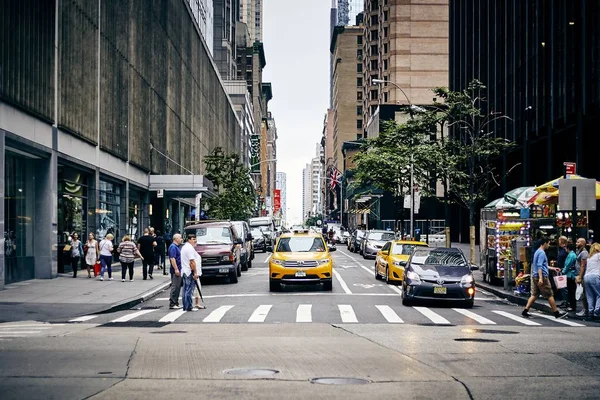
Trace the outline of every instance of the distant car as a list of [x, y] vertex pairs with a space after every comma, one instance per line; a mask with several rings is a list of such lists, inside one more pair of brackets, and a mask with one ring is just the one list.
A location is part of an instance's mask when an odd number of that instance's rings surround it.
[[259, 251], [266, 252], [267, 247], [270, 243], [270, 237], [266, 237], [262, 230], [258, 227], [251, 227], [251, 234], [253, 238], [254, 252]]
[[348, 246], [348, 250], [354, 253], [355, 253], [359, 252], [361, 247], [362, 241], [366, 233], [364, 230], [357, 229], [352, 233], [350, 237]]
[[384, 246], [386, 242], [394, 240], [395, 236], [394, 232], [382, 230], [372, 230], [368, 231], [363, 240], [361, 246], [361, 253], [365, 259], [371, 258], [375, 258], [379, 250]]
[[184, 229], [186, 236], [191, 233], [195, 234], [197, 238], [195, 249], [202, 259], [202, 278], [211, 277], [228, 277], [231, 283], [238, 283], [238, 279], [241, 275], [241, 245], [243, 245], [243, 240], [239, 238], [235, 229], [232, 223], [228, 221], [207, 221], [186, 226]]
[[241, 246], [241, 267], [242, 271], [246, 271], [252, 267], [252, 260], [254, 259], [253, 238], [250, 232], [250, 229], [246, 221], [233, 221], [232, 223], [236, 230], [238, 237], [244, 242]]
[[377, 254], [375, 262], [375, 279], [383, 279], [388, 283], [393, 283], [397, 284], [401, 283], [404, 275], [404, 270], [408, 260], [414, 249], [422, 247], [429, 247], [425, 242], [411, 241], [395, 240], [386, 243]]
[[423, 247], [414, 250], [405, 267], [402, 283], [402, 302], [405, 306], [409, 305], [416, 300], [461, 301], [469, 309], [474, 306], [475, 286], [472, 271], [479, 268], [475, 265], [470, 264], [460, 249], [454, 248], [435, 248]]

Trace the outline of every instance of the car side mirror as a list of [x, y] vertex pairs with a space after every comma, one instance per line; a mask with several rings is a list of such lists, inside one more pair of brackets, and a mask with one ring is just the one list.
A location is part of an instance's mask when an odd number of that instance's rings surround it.
[[475, 264], [470, 264], [470, 270], [473, 271], [477, 271], [479, 270], [479, 266]]
[[407, 265], [407, 261], [400, 261], [400, 266], [406, 266]]
[[271, 246], [267, 246], [266, 249], [267, 252], [271, 252], [272, 254], [273, 250], [273, 247]]

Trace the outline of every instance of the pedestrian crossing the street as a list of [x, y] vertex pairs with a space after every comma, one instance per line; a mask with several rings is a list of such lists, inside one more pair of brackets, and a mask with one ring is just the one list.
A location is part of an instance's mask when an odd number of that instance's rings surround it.
[[585, 324], [566, 319], [556, 319], [552, 316], [535, 312], [532, 319], [527, 319], [520, 316], [517, 311], [511, 312], [499, 310], [478, 310], [474, 311], [460, 308], [441, 308], [392, 306], [383, 304], [379, 305], [357, 305], [341, 304], [337, 305], [289, 304], [284, 305], [262, 304], [260, 305], [221, 305], [212, 310], [199, 310], [195, 312], [188, 312], [181, 310], [153, 309], [129, 310], [113, 314], [91, 315], [75, 318], [67, 321], [71, 323], [111, 324], [111, 326], [127, 326], [127, 322], [193, 323], [284, 323], [377, 324], [407, 324], [447, 326], [452, 325], [521, 325], [534, 327], [545, 326], [556, 326], [585, 327]]

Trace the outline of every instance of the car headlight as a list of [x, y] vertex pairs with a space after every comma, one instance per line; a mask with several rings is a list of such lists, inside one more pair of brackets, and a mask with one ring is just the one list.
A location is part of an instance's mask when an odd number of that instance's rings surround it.
[[470, 274], [466, 275], [461, 278], [461, 284], [472, 284], [474, 280], [472, 275]]
[[330, 262], [330, 260], [328, 259], [324, 259], [320, 260], [317, 260], [317, 264], [320, 265], [326, 264]]
[[368, 241], [364, 244], [367, 246], [372, 247], [373, 246], [371, 242], [369, 241]]
[[414, 282], [411, 282], [416, 284], [421, 282], [420, 277], [418, 274], [413, 271], [409, 271], [406, 273], [406, 277], [410, 280]]
[[271, 259], [271, 261], [273, 264], [280, 265], [284, 265], [284, 261], [283, 260], [275, 259]]

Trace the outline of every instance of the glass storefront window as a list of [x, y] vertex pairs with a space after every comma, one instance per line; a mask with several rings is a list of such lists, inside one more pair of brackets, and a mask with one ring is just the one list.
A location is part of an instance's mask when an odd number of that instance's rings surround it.
[[99, 222], [97, 232], [97, 238], [100, 239], [104, 238], [106, 234], [110, 233], [115, 236], [115, 243], [119, 243], [121, 211], [121, 185], [112, 182], [100, 180], [100, 186], [98, 190], [99, 202], [99, 208], [95, 211], [99, 218]]
[[87, 219], [88, 175], [81, 171], [66, 166], [58, 165], [58, 243], [66, 243], [73, 232], [77, 232], [80, 237], [87, 237]]
[[127, 220], [127, 233], [131, 238], [132, 241], [136, 242], [140, 235], [139, 231], [141, 220], [142, 210], [140, 198], [140, 193], [135, 191], [130, 190], [129, 195], [128, 222]]

